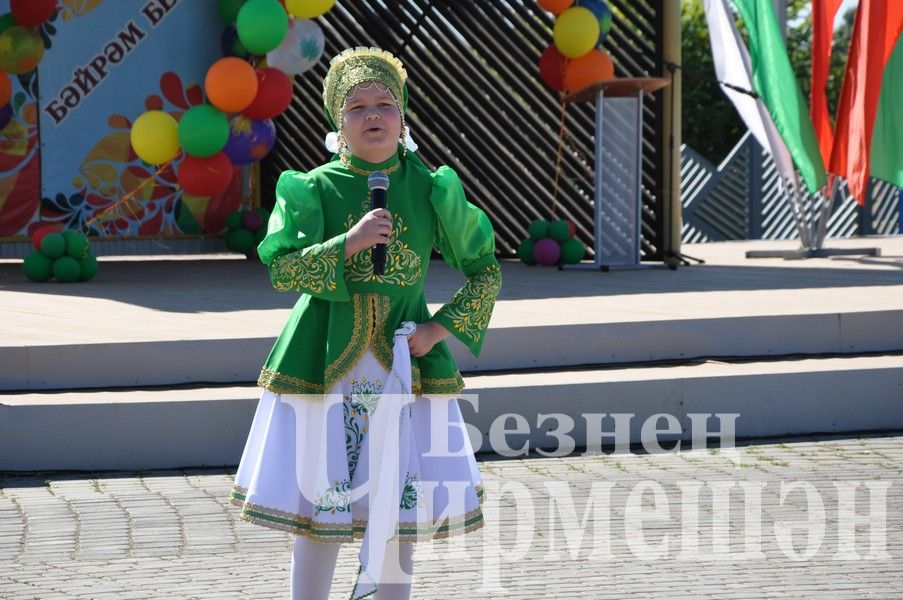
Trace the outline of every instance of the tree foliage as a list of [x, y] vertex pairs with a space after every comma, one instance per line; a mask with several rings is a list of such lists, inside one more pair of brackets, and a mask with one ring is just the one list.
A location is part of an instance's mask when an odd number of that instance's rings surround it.
[[[682, 103], [683, 142], [716, 164], [720, 163], [747, 130], [729, 100], [722, 92], [716, 80], [708, 31], [702, 0], [682, 0], [681, 7], [683, 46], [682, 51], [683, 96]], [[787, 49], [803, 95], [809, 98], [812, 30], [811, 0], [788, 0]], [[850, 9], [844, 14], [842, 25], [835, 30], [827, 89], [827, 95], [830, 114], [835, 114], [843, 76], [855, 9]], [[744, 39], [746, 34], [741, 18], [737, 17], [737, 22]]]

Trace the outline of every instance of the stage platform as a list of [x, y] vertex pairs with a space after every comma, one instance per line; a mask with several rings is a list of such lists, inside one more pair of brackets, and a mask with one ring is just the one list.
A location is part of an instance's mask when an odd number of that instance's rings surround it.
[[[689, 412], [739, 412], [737, 436], [903, 428], [903, 236], [829, 240], [827, 247], [880, 247], [881, 257], [849, 256], [799, 261], [745, 258], [746, 250], [796, 247], [796, 242], [734, 242], [685, 246], [684, 252], [707, 262], [672, 271], [662, 268], [602, 273], [527, 266], [513, 260], [503, 261], [503, 286], [481, 357], [477, 361], [454, 338], [449, 340], [470, 392], [480, 396], [479, 411], [463, 406], [466, 418], [483, 433], [482, 450], [488, 450], [488, 430], [498, 415], [521, 411], [533, 425], [523, 439], [548, 447], [554, 420], [536, 426], [538, 414], [561, 412], [580, 420], [583, 412], [633, 412], [637, 437], [644, 417], [661, 412], [674, 414], [683, 426], [677, 437], [689, 440]], [[229, 255], [171, 257], [102, 257], [98, 279], [85, 284], [33, 284], [24, 279], [18, 261], [0, 260], [0, 469], [45, 468], [130, 468], [237, 464], [256, 401], [258, 371], [297, 296], [272, 290], [262, 264]], [[427, 300], [433, 312], [452, 295], [464, 279], [440, 260], [430, 262]], [[112, 427], [127, 450], [117, 456], [92, 442]], [[91, 419], [91, 434], [74, 447], [65, 437], [72, 423]], [[27, 440], [33, 426], [56, 434], [51, 453]], [[170, 439], [165, 453], [157, 439], [175, 421], [184, 440]], [[201, 443], [190, 436], [199, 429], [211, 432]], [[578, 445], [586, 442], [585, 428], [573, 433]]]

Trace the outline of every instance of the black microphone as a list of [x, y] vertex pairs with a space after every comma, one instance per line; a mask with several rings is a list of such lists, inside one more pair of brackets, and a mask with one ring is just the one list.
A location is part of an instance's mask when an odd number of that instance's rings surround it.
[[[387, 204], [387, 189], [389, 186], [389, 178], [384, 172], [376, 171], [369, 175], [368, 180], [368, 186], [371, 193], [371, 210], [379, 208], [386, 208]], [[371, 253], [373, 269], [373, 273], [379, 275], [383, 274], [385, 266], [386, 248], [386, 244], [380, 243], [372, 248]]]

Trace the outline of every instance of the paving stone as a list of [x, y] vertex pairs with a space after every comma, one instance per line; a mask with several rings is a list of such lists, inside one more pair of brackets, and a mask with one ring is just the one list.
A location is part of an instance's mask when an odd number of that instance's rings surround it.
[[[466, 537], [462, 548], [446, 540], [417, 546], [413, 598], [435, 600], [469, 598], [668, 598], [725, 599], [808, 597], [833, 598], [900, 598], [903, 588], [903, 433], [891, 435], [773, 439], [738, 446], [739, 465], [717, 452], [684, 450], [666, 454], [576, 454], [569, 457], [479, 461], [486, 489], [485, 528]], [[288, 591], [292, 536], [238, 520], [238, 510], [227, 502], [234, 469], [183, 469], [153, 472], [0, 474], [0, 597], [5, 600], [175, 598], [286, 598]], [[885, 547], [890, 559], [837, 560], [839, 530], [836, 481], [887, 482]], [[810, 500], [799, 488], [781, 500], [781, 483], [811, 486], [824, 508], [822, 537], [813, 557], [797, 562], [774, 536], [782, 521], [808, 522]], [[761, 558], [743, 557], [748, 515], [753, 515], [740, 484], [761, 486]], [[346, 598], [356, 573], [358, 544], [342, 546], [336, 570], [332, 598]], [[855, 527], [855, 551], [862, 557], [869, 551], [869, 525]], [[692, 511], [693, 499], [682, 492], [688, 481], [702, 486], [696, 501], [695, 524], [682, 511]], [[869, 512], [869, 492], [862, 484], [856, 491], [856, 514]], [[790, 538], [793, 553], [806, 547], [805, 528], [797, 528]], [[593, 485], [610, 484], [608, 511], [603, 511]], [[698, 551], [681, 555], [683, 541], [698, 538]], [[720, 484], [730, 490], [723, 500], [713, 501], [713, 489]], [[713, 540], [723, 541], [730, 552], [713, 550]]]

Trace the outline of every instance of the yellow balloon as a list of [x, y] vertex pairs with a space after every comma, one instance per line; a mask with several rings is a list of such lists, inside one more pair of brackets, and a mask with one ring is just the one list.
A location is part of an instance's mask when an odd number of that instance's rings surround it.
[[312, 19], [320, 16], [330, 10], [335, 4], [335, 0], [286, 0], [286, 9], [292, 15], [299, 18], [308, 19]]
[[573, 7], [560, 14], [556, 20], [553, 31], [554, 42], [561, 54], [571, 59], [578, 58], [587, 54], [596, 46], [600, 33], [600, 27], [599, 22], [592, 11], [584, 7]]
[[161, 165], [171, 161], [177, 156], [180, 150], [177, 121], [168, 113], [156, 110], [143, 113], [133, 124], [130, 134], [130, 140], [133, 148], [138, 156], [144, 161], [153, 165]]

